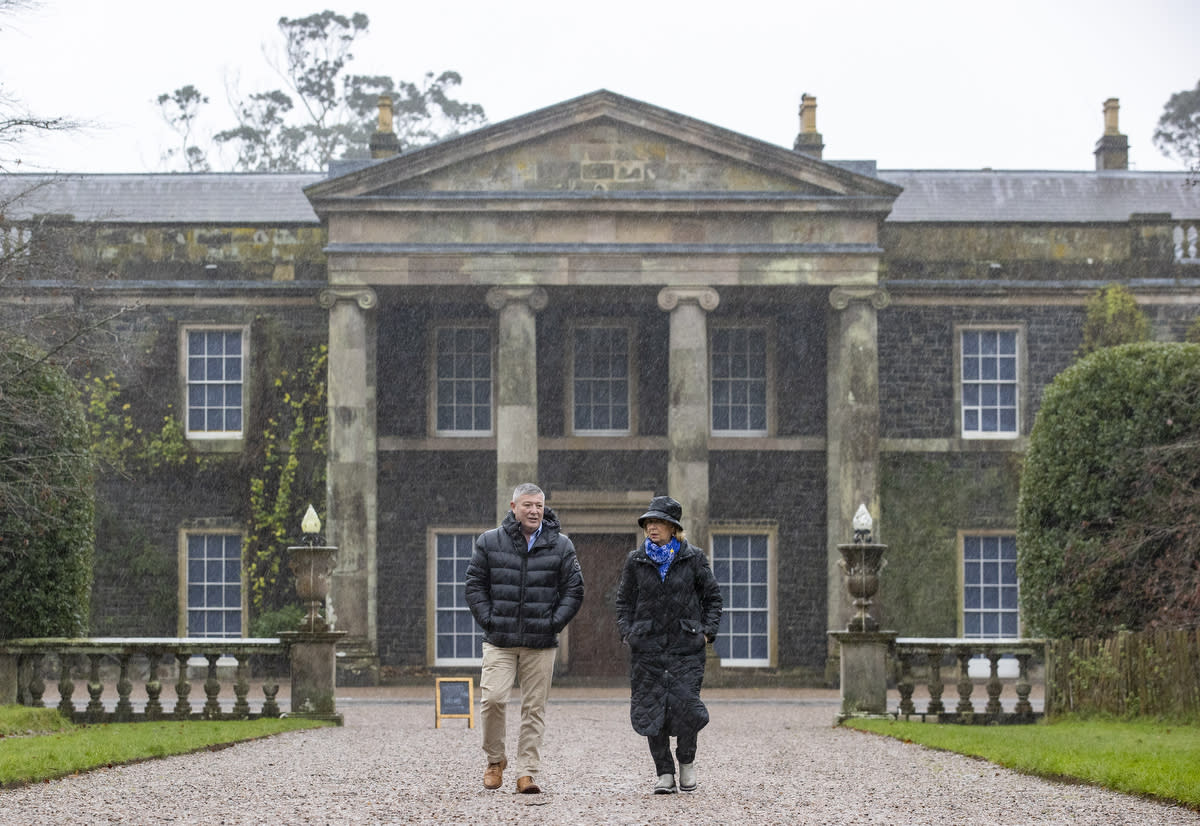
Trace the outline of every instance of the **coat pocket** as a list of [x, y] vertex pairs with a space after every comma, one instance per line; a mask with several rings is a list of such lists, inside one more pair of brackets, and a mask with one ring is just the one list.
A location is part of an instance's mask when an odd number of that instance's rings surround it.
[[704, 650], [706, 643], [706, 639], [702, 627], [699, 622], [684, 617], [680, 622], [682, 633], [682, 650], [686, 653], [692, 653]]
[[652, 632], [653, 624], [651, 620], [646, 619], [636, 621], [631, 624], [627, 640], [631, 650], [641, 650], [646, 648], [649, 643], [649, 638]]

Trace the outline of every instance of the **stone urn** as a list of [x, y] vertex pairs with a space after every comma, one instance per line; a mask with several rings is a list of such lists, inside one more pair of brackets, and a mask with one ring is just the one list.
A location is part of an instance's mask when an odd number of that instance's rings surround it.
[[863, 504], [854, 517], [854, 542], [837, 545], [842, 557], [838, 564], [844, 575], [847, 589], [852, 599], [856, 613], [848, 623], [847, 630], [861, 633], [879, 631], [879, 622], [869, 613], [873, 598], [878, 591], [880, 570], [887, 565], [883, 556], [888, 546], [872, 542], [871, 532], [873, 521]]
[[879, 572], [886, 564], [886, 560], [882, 558], [887, 546], [875, 543], [863, 543], [861, 544], [839, 544], [838, 548], [843, 558], [837, 562], [844, 575], [847, 589], [853, 600], [853, 604], [856, 612], [848, 624], [847, 630], [858, 632], [870, 632], [879, 630], [879, 623], [870, 615], [870, 608], [879, 586]]
[[320, 612], [329, 593], [330, 581], [337, 547], [320, 545], [316, 546], [293, 546], [288, 548], [289, 566], [295, 576], [295, 585], [298, 596], [307, 612], [300, 625], [298, 630], [309, 632], [324, 632], [329, 630], [329, 626]]

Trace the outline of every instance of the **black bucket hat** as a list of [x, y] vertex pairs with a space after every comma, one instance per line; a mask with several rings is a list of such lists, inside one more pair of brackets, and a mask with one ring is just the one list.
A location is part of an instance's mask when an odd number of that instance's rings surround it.
[[682, 514], [682, 506], [675, 500], [668, 496], [657, 496], [651, 500], [648, 511], [638, 518], [638, 525], [644, 529], [646, 520], [656, 519], [667, 522], [682, 530], [683, 526], [680, 521]]

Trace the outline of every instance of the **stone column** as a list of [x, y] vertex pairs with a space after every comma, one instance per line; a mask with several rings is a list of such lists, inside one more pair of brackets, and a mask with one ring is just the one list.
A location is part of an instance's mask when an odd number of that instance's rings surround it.
[[342, 684], [374, 684], [377, 680], [376, 568], [377, 482], [376, 379], [376, 345], [374, 313], [369, 312], [378, 304], [375, 292], [367, 287], [345, 286], [322, 290], [318, 300], [329, 312], [328, 403], [328, 443], [326, 540], [339, 548], [331, 582], [328, 610], [331, 627], [347, 634], [343, 646], [346, 656], [338, 665]]
[[854, 288], [834, 287], [828, 297], [833, 308], [828, 329], [827, 376], [827, 628], [845, 629], [850, 616], [851, 609], [838, 564], [840, 557], [838, 545], [844, 538], [859, 505], [864, 504], [871, 513], [880, 514], [878, 485], [879, 467], [879, 392], [877, 326], [877, 311], [887, 306], [890, 300], [886, 292], [877, 288]]
[[696, 544], [708, 548], [709, 484], [708, 439], [710, 431], [707, 315], [719, 305], [719, 294], [711, 288], [683, 288], [667, 287], [660, 291], [657, 299], [659, 308], [669, 313], [669, 373], [667, 494], [679, 501], [683, 508], [683, 521], [688, 534]]
[[494, 287], [487, 292], [487, 305], [498, 314], [498, 339], [496, 377], [495, 422], [497, 461], [497, 523], [508, 513], [512, 490], [523, 481], [538, 484], [538, 463], [536, 321], [535, 313], [546, 307], [549, 297], [541, 287]]

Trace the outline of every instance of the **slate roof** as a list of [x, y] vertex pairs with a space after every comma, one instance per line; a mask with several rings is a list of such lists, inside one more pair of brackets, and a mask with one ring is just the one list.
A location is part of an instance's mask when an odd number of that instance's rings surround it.
[[1053, 223], [1126, 222], [1133, 213], [1170, 213], [1174, 219], [1200, 219], [1200, 184], [1189, 183], [1187, 173], [1115, 171], [1092, 172], [1035, 171], [990, 171], [879, 170], [878, 177], [904, 187], [888, 218], [889, 222], [1049, 222]]
[[[70, 214], [76, 221], [110, 223], [242, 224], [287, 225], [320, 223], [302, 189], [325, 177], [314, 173], [293, 173], [268, 174], [246, 173], [181, 174], [147, 173], [143, 174], [69, 174], [54, 176], [20, 174], [0, 176], [0, 211], [13, 221], [41, 214]], [[14, 204], [3, 206], [20, 193], [27, 193]]]
[[[1169, 213], [1177, 220], [1200, 220], [1200, 184], [1189, 184], [1187, 173], [1116, 171], [997, 171], [879, 170], [876, 177], [904, 188], [887, 220], [891, 222], [1050, 222], [1057, 223], [1126, 222], [1133, 213]], [[147, 173], [143, 174], [71, 174], [55, 177], [36, 175], [0, 175], [0, 206], [20, 192], [33, 190], [7, 211], [9, 220], [49, 213], [72, 215], [75, 220], [115, 223], [262, 225], [318, 224], [318, 219], [302, 189], [326, 178], [318, 173], [253, 174], [249, 173], [181, 174]]]

